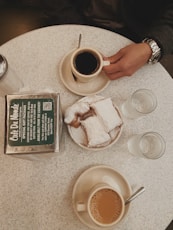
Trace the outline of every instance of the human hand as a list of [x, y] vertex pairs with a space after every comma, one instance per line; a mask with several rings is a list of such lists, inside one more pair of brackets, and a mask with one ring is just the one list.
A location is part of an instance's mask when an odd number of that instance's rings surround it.
[[147, 43], [133, 43], [121, 49], [115, 54], [112, 56], [108, 57], [104, 57], [105, 60], [109, 60], [111, 65], [105, 66], [102, 68], [110, 80], [114, 80], [121, 77], [126, 76], [131, 76], [141, 67], [145, 64], [146, 64], [150, 57], [152, 53], [151, 49]]

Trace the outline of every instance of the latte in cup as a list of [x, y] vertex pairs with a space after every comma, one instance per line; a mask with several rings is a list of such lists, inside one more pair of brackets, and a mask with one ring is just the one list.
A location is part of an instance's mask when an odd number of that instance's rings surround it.
[[125, 210], [125, 206], [124, 199], [121, 194], [117, 191], [111, 186], [105, 183], [99, 183], [92, 187], [90, 191], [87, 196], [85, 201], [81, 201], [77, 202], [76, 207], [77, 211], [80, 212], [86, 212], [91, 221], [95, 224], [101, 227], [111, 227], [118, 223], [123, 217]]
[[123, 203], [121, 198], [118, 193], [117, 194], [114, 190], [106, 188], [104, 188], [102, 189], [97, 191], [92, 197], [90, 201], [90, 209], [91, 215], [95, 221], [102, 225], [108, 225], [114, 223], [121, 217], [123, 208]]

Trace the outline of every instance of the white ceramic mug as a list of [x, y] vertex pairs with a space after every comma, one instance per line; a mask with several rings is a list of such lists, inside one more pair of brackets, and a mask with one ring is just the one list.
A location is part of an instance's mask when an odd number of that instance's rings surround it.
[[101, 183], [94, 186], [89, 193], [85, 201], [81, 201], [76, 204], [76, 208], [78, 212], [87, 212], [91, 220], [97, 225], [101, 227], [110, 227], [118, 223], [122, 218], [124, 214], [125, 210], [125, 206], [124, 199], [120, 193], [112, 187], [107, 184], [103, 183]]
[[99, 75], [102, 70], [103, 66], [109, 65], [111, 63], [108, 61], [104, 61], [102, 56], [100, 52], [95, 49], [91, 48], [83, 47], [75, 50], [72, 54], [70, 63], [71, 65], [72, 74], [76, 77], [76, 79], [80, 81], [81, 82], [86, 82], [90, 81]]

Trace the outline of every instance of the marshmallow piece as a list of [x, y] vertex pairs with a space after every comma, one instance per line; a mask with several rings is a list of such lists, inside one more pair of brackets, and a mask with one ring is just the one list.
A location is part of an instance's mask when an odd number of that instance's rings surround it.
[[122, 121], [117, 111], [113, 105], [111, 98], [108, 98], [101, 100], [92, 104], [91, 105], [91, 106], [94, 110], [97, 116], [100, 118], [103, 123], [106, 132], [109, 132], [118, 126], [120, 126], [122, 123]]
[[64, 122], [67, 124], [69, 124], [75, 120], [76, 120], [77, 113], [78, 114], [82, 114], [87, 112], [87, 110], [88, 112], [90, 108], [88, 103], [82, 102], [78, 102], [69, 107], [65, 110]]
[[87, 137], [88, 141], [88, 147], [96, 147], [103, 146], [107, 144], [111, 141], [111, 139], [108, 133], [106, 133], [103, 126], [97, 116], [91, 116], [85, 120], [81, 121], [81, 125], [82, 125], [86, 132]]

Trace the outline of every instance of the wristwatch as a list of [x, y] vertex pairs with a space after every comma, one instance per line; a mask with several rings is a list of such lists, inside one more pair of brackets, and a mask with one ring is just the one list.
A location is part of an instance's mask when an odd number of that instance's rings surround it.
[[156, 41], [150, 38], [146, 38], [141, 42], [147, 43], [150, 47], [152, 51], [152, 54], [148, 61], [149, 64], [154, 64], [158, 62], [160, 60], [161, 56], [161, 50]]

